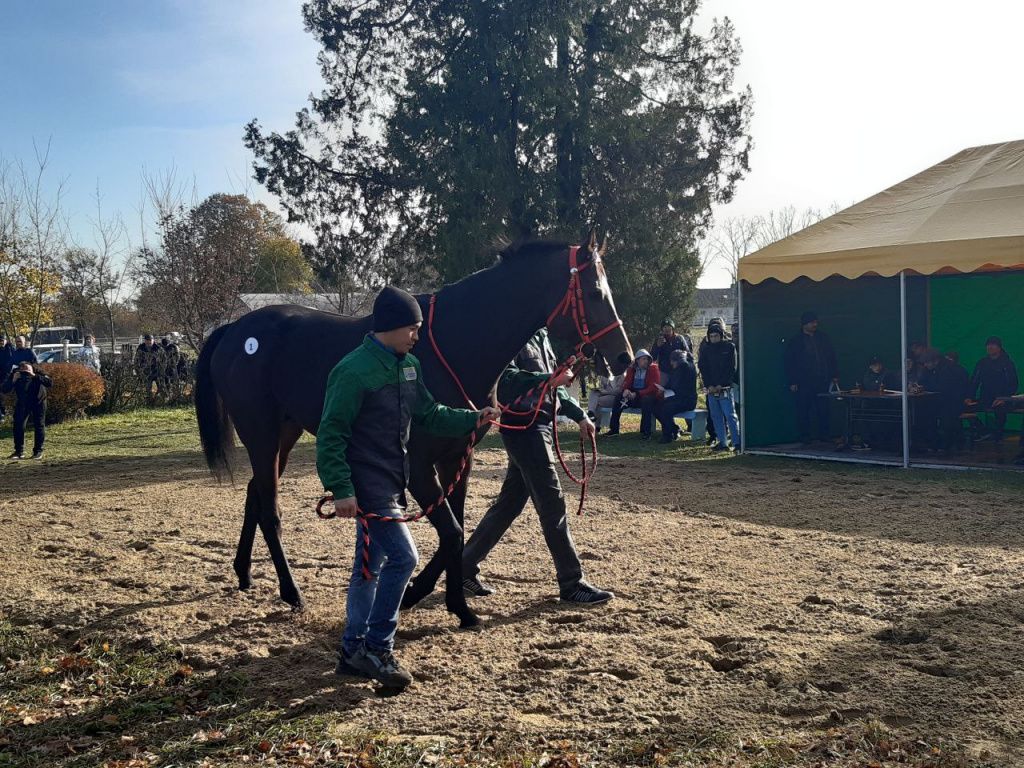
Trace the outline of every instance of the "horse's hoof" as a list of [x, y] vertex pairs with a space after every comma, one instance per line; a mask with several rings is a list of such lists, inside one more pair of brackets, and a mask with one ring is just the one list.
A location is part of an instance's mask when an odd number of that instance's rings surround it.
[[296, 613], [303, 612], [306, 607], [306, 603], [300, 592], [297, 591], [292, 594], [281, 594], [281, 599], [291, 606], [291, 610]]
[[251, 573], [247, 574], [238, 574], [238, 589], [241, 591], [245, 591], [252, 588], [253, 584]]
[[400, 606], [400, 610], [407, 610], [412, 608], [418, 604], [425, 596], [417, 591], [411, 589], [407, 589], [402, 599]]

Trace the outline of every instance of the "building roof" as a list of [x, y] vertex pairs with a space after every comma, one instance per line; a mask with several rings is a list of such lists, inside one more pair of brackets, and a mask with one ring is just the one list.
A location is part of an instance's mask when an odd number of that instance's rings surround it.
[[836, 274], [851, 279], [864, 275], [894, 276], [904, 270], [917, 274], [987, 271], [1024, 268], [1024, 140], [967, 149], [874, 196], [739, 260], [739, 278], [753, 284], [772, 278], [788, 283], [802, 276], [820, 281]]

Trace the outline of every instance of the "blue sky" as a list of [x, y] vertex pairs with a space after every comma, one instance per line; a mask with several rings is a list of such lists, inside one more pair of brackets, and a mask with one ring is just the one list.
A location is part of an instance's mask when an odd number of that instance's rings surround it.
[[[130, 220], [139, 204], [142, 168], [158, 174], [174, 167], [180, 179], [194, 177], [200, 197], [217, 191], [244, 192], [269, 200], [250, 178], [250, 159], [241, 142], [243, 125], [255, 116], [269, 129], [287, 130], [310, 92], [320, 88], [315, 43], [302, 28], [299, 0], [0, 0], [0, 157], [31, 160], [33, 142], [52, 140], [52, 181], [67, 177], [67, 207], [73, 230], [87, 241], [95, 187], [99, 183], [106, 210], [118, 209]], [[740, 183], [734, 203], [716, 212], [719, 217], [757, 214], [788, 205], [825, 208], [835, 201], [845, 206], [906, 178], [967, 146], [1024, 138], [1024, 100], [1018, 97], [1024, 2], [1006, 0], [862, 0], [857, 4], [804, 0], [705, 0], [702, 17], [730, 16], [745, 48], [737, 84], [752, 86], [755, 100], [751, 173]], [[711, 269], [701, 285], [726, 284], [725, 271]]]
[[260, 193], [249, 173], [250, 158], [241, 141], [244, 124], [255, 116], [277, 128], [288, 127], [309, 93], [320, 85], [314, 40], [302, 29], [299, 0], [92, 0], [3, 0], [0, 23], [0, 156], [31, 161], [34, 141], [42, 146], [51, 141], [51, 181], [66, 179], [67, 209], [73, 232], [85, 236], [98, 183], [106, 210], [120, 210], [126, 218], [136, 219], [143, 169], [156, 174], [175, 168], [179, 177], [194, 183], [201, 197], [216, 191]]

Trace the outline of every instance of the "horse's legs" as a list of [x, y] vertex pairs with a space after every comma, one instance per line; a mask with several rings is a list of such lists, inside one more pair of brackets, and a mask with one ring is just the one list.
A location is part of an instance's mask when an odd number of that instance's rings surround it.
[[[407, 608], [416, 604], [433, 590], [442, 572], [446, 572], [446, 608], [460, 619], [460, 626], [464, 628], [476, 626], [481, 622], [467, 605], [462, 588], [462, 571], [463, 531], [461, 523], [466, 495], [467, 468], [462, 481], [449, 497], [448, 502], [437, 508], [429, 518], [439, 536], [439, 547], [427, 565], [408, 587], [403, 600], [403, 607]], [[435, 502], [443, 488], [431, 471], [429, 479], [414, 469], [409, 487], [418, 503], [424, 506]], [[442, 483], [445, 488], [452, 480], [462, 457], [458, 459], [444, 462], [440, 466]]]
[[[255, 534], [259, 522], [260, 512], [259, 500], [253, 479], [248, 482], [245, 509], [245, 515], [233, 567], [238, 579], [240, 590], [247, 590], [252, 586], [251, 565], [251, 557]], [[289, 453], [303, 432], [302, 427], [292, 421], [286, 421], [281, 426], [281, 433], [279, 443], [278, 476], [283, 475]]]
[[240, 590], [246, 590], [252, 587], [251, 562], [252, 550], [259, 517], [259, 504], [254, 484], [254, 479], [251, 479], [247, 485], [244, 519], [235, 558], [233, 564], [233, 568], [237, 576]]

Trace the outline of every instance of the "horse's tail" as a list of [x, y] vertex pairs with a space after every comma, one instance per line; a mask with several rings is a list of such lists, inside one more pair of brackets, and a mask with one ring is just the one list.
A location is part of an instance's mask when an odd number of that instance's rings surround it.
[[207, 339], [198, 357], [196, 367], [195, 398], [195, 406], [201, 442], [207, 465], [219, 482], [225, 473], [231, 478], [232, 474], [230, 462], [231, 449], [234, 447], [232, 422], [214, 385], [211, 369], [211, 360], [219, 342], [230, 325], [225, 325], [216, 329]]

